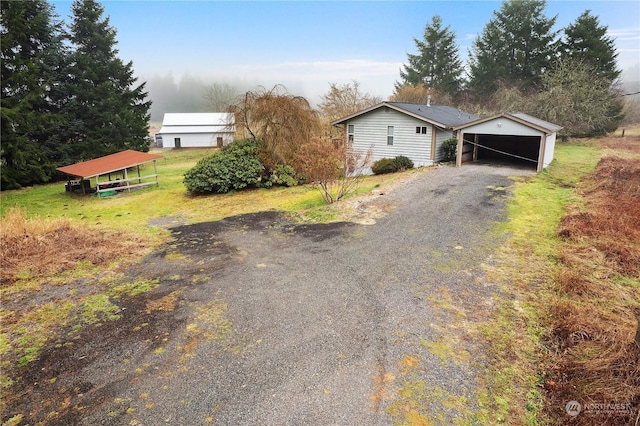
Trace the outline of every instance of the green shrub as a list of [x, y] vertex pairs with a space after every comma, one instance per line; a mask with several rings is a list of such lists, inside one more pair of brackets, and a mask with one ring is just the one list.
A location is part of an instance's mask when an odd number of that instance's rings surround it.
[[291, 187], [297, 185], [299, 182], [296, 176], [296, 172], [291, 166], [285, 165], [277, 165], [276, 169], [272, 171], [268, 178], [262, 181], [260, 186], [266, 187], [270, 187], [274, 185], [281, 186]]
[[398, 171], [413, 168], [414, 164], [408, 157], [404, 156], [396, 156], [394, 159], [386, 158], [381, 159], [374, 162], [371, 169], [374, 174], [381, 174], [397, 172]]
[[380, 174], [391, 173], [396, 171], [395, 166], [393, 159], [387, 158], [382, 158], [382, 159], [375, 161], [372, 166], [371, 169], [374, 174]]
[[396, 156], [393, 160], [397, 168], [397, 171], [403, 170], [410, 169], [414, 167], [414, 164], [408, 157], [400, 155], [402, 156]]
[[456, 138], [450, 138], [442, 142], [443, 161], [449, 161], [447, 162], [456, 161], [457, 146], [457, 142], [458, 143]]
[[246, 140], [235, 142], [227, 146], [220, 152], [202, 159], [191, 169], [185, 173], [184, 183], [188, 191], [196, 193], [223, 193], [258, 185], [260, 181], [264, 167], [258, 155], [256, 142]]

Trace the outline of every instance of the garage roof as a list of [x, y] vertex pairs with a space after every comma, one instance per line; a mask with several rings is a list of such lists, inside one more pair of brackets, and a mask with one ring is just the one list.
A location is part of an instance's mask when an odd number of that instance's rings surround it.
[[145, 153], [133, 150], [128, 150], [67, 166], [56, 168], [60, 171], [66, 174], [76, 176], [85, 179], [118, 171], [162, 158], [161, 155]]
[[161, 129], [156, 134], [190, 134], [213, 133], [235, 133], [235, 116], [231, 113], [165, 113]]
[[478, 116], [465, 112], [453, 107], [442, 105], [435, 105], [419, 104], [396, 102], [387, 102], [385, 101], [332, 122], [332, 125], [337, 125], [382, 107], [387, 107], [435, 125], [441, 128], [452, 128], [478, 119]]
[[563, 127], [523, 113], [503, 113], [497, 115], [472, 121], [453, 128], [453, 130], [458, 130], [487, 122], [500, 118], [510, 119], [524, 125], [543, 132], [546, 134], [552, 134], [562, 129]]

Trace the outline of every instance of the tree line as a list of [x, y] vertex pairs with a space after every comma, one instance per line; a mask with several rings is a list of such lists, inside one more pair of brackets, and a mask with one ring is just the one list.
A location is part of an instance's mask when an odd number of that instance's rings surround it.
[[414, 39], [417, 52], [408, 56], [391, 100], [423, 103], [430, 94], [441, 103], [455, 105], [480, 115], [508, 111], [525, 112], [564, 126], [563, 133], [567, 135], [597, 135], [615, 130], [623, 117], [622, 113], [623, 105], [615, 85], [620, 74], [616, 62], [617, 55], [613, 39], [607, 35], [607, 29], [588, 9], [562, 31], [553, 31], [558, 16], [548, 18], [544, 13], [546, 2], [542, 0], [506, 0], [474, 41], [469, 52], [469, 62], [466, 68], [461, 60], [455, 34], [437, 15], [426, 25], [422, 39]]
[[146, 100], [145, 83], [138, 83], [133, 74], [133, 65], [118, 58], [116, 31], [103, 16], [104, 7], [94, 0], [76, 0], [72, 5], [72, 18], [68, 25], [59, 20], [51, 5], [45, 0], [28, 0], [1, 2], [1, 103], [1, 184], [3, 190], [50, 181], [54, 176], [56, 167], [99, 157], [127, 149], [148, 151], [148, 129], [150, 101]]

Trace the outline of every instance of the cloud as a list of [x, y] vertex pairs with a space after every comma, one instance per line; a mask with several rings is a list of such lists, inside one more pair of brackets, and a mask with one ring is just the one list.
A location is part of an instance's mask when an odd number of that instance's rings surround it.
[[624, 28], [608, 29], [607, 35], [616, 39], [616, 41], [627, 41], [640, 40], [640, 27], [627, 27], [629, 28]]

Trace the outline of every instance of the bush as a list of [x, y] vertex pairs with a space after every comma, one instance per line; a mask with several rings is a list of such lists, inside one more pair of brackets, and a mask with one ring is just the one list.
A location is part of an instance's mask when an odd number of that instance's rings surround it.
[[299, 183], [296, 177], [296, 172], [291, 166], [285, 165], [277, 165], [275, 170], [273, 170], [267, 179], [262, 182], [260, 186], [266, 187], [270, 187], [275, 185], [280, 186], [292, 187]]
[[449, 162], [455, 161], [457, 152], [457, 143], [458, 143], [456, 138], [450, 138], [442, 142], [443, 160]]
[[380, 160], [374, 162], [371, 169], [374, 174], [381, 174], [397, 172], [398, 171], [413, 168], [414, 164], [408, 157], [404, 156], [397, 156], [392, 159], [388, 158], [384, 158]]
[[408, 157], [404, 156], [396, 156], [393, 160], [397, 168], [397, 171], [403, 170], [410, 169], [414, 167], [414, 164]]
[[202, 159], [191, 169], [185, 173], [184, 183], [188, 191], [196, 193], [225, 193], [259, 184], [264, 167], [257, 153], [257, 142], [245, 140], [235, 142], [227, 146], [220, 152]]
[[388, 158], [384, 158], [374, 162], [371, 168], [374, 174], [382, 174], [396, 172], [395, 167], [393, 159]]

